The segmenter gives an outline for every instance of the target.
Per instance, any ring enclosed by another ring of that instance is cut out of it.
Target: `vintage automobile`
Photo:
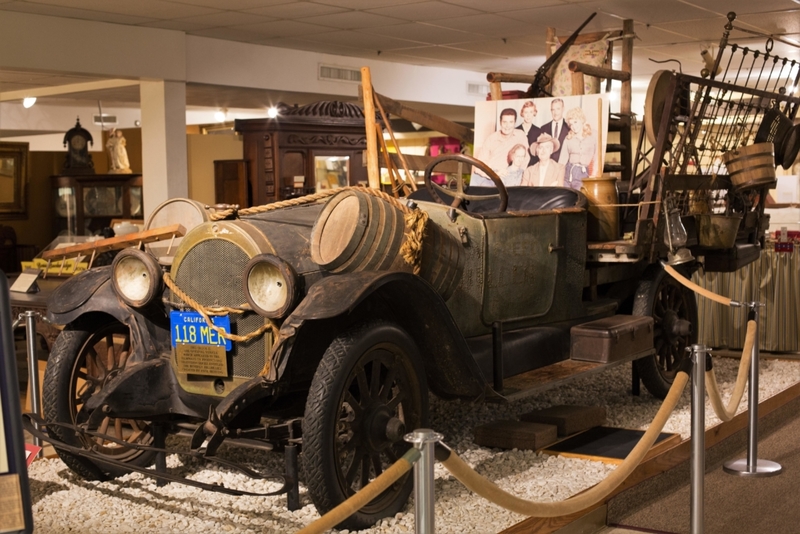
[[[564,188],[507,188],[478,160],[451,154],[438,160],[458,159],[487,169],[498,188],[444,189],[427,180],[427,186],[402,202],[363,188],[348,188],[328,198],[248,215],[233,213],[225,219],[205,221],[188,231],[169,259],[135,248],[123,250],[110,266],[92,269],[64,283],[50,301],[49,319],[67,326],[54,345],[43,382],[46,421],[76,425],[129,443],[152,444],[157,425],[169,432],[192,430],[192,447],[212,456],[223,441],[263,447],[301,442],[304,480],[315,505],[323,514],[362,487],[405,452],[404,433],[428,424],[428,391],[442,398],[501,401],[539,391],[553,380],[604,368],[604,364],[570,360],[570,327],[617,314],[621,326],[640,316],[653,316],[655,343],[623,356],[622,361],[634,359],[647,388],[660,397],[666,393],[684,346],[694,340],[691,328],[697,317],[694,296],[665,274],[659,263],[625,263],[599,281],[587,272],[586,199],[580,192]],[[90,439],[59,425],[49,431],[62,441],[135,466],[150,465],[156,452],[131,449],[111,440]],[[408,475],[344,523],[357,529],[402,509],[413,484]],[[86,479],[101,479],[125,471],[61,449],[63,462]],[[423,213],[428,217],[414,263],[404,258],[401,248],[414,235],[406,227]]]

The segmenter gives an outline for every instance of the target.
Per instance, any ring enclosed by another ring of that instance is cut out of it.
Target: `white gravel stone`
[[[300,492],[301,509],[290,513],[286,508],[286,497],[235,497],[172,483],[160,488],[151,479],[135,473],[107,482],[83,481],[56,458],[35,461],[29,471],[36,532],[52,533],[97,531],[102,532],[160,532],[291,533],[319,517],[301,481]],[[445,440],[471,466],[504,489],[524,499],[545,502],[561,501],[601,481],[614,469],[613,465],[513,449],[509,451],[480,447],[473,442],[472,431],[477,425],[498,419],[512,418],[529,411],[560,404],[606,405],[609,426],[646,429],[662,403],[644,391],[640,397],[630,396],[630,365],[625,365],[560,387],[522,401],[501,405],[443,401],[431,396],[431,428],[445,435]],[[439,534],[482,534],[499,531],[521,521],[524,517],[500,508],[469,492],[439,464],[435,465],[436,529]],[[270,492],[280,487],[275,481],[255,480],[221,467],[171,455],[166,461],[172,471],[195,480],[253,492]],[[800,382],[800,362],[761,360],[759,396],[764,399]],[[223,456],[265,473],[284,470],[282,454],[222,447]],[[414,533],[413,501],[402,512],[360,532],[371,534]],[[688,387],[664,430],[690,437],[690,395]],[[715,372],[725,401],[736,380],[738,360],[715,357]],[[706,423],[708,428],[720,423],[707,402]],[[187,447],[185,440],[171,436],[168,447]],[[746,396],[738,411],[746,410]]]

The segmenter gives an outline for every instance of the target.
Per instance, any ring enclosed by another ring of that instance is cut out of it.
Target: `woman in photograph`
[[[594,160],[597,149],[596,137],[592,132],[592,128],[587,122],[585,114],[579,106],[569,110],[566,114],[566,118],[570,131],[565,140],[560,154],[559,163],[565,166],[564,186],[580,190],[583,178],[589,177],[589,169]]]
[[[535,103],[529,100],[524,102],[520,110],[520,115],[522,122],[516,128],[522,131],[527,137],[527,146],[529,146],[537,140],[541,132],[540,127],[536,126],[533,122],[537,114],[537,109]],[[538,161],[538,157],[533,153],[527,165],[533,165]]]
[[[509,152],[507,156],[508,166],[504,171],[498,174],[503,183],[506,187],[521,186],[522,177],[523,173],[527,167],[529,156],[528,148],[522,144],[516,144]]]

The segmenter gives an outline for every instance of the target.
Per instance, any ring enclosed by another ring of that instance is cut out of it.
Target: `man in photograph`
[[[512,108],[507,108],[501,111],[499,129],[488,136],[481,147],[476,152],[475,157],[485,163],[494,171],[499,174],[505,171],[509,165],[507,157],[510,151],[517,143],[528,147],[527,136],[521,129],[515,129],[517,117],[516,111]],[[469,185],[494,187],[494,183],[478,168],[474,167]]]
[[[529,167],[524,171],[521,182],[521,186],[555,186],[564,187],[565,170],[564,166],[551,158],[551,155],[560,149],[560,143],[555,139],[546,133],[541,133],[536,143],[535,141],[531,146],[529,152],[537,154],[539,161],[534,165]]]
[[[569,127],[563,117],[564,109],[564,102],[561,98],[556,98],[551,101],[551,118],[552,120],[542,125],[541,132],[546,133],[558,141],[559,146],[563,146],[564,140],[569,132]],[[551,156],[552,159],[558,161],[560,156],[560,147]]]

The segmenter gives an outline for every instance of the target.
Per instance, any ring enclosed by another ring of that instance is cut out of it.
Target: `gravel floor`
[[[134,474],[107,482],[88,482],[79,478],[58,459],[35,461],[29,470],[36,532],[197,532],[292,533],[319,517],[301,482],[300,495],[302,508],[294,512],[286,511],[286,497],[236,497],[208,492],[178,484],[158,488],[149,478]],[[445,402],[431,397],[431,427],[445,436],[445,441],[482,474],[520,497],[544,502],[562,500],[595,484],[607,476],[614,467],[602,463],[548,456],[528,451],[489,449],[477,446],[472,440],[472,429],[479,424],[502,418],[511,418],[531,410],[559,404],[607,405],[609,426],[646,429],[661,403],[643,390],[641,398],[630,396],[630,365],[625,365],[592,377],[576,381],[527,400],[504,405]],[[522,520],[523,516],[506,511],[470,493],[441,466],[436,465],[436,533],[496,533]],[[182,462],[176,454],[168,458],[168,466],[181,475],[206,482],[223,483],[229,487],[255,492],[267,492],[278,488],[275,483],[252,480],[237,473],[192,461]],[[762,360],[759,394],[762,400],[800,381],[800,362]],[[223,448],[226,457],[238,460],[261,471],[283,470],[283,455]],[[414,531],[413,503],[404,512],[384,520],[362,533],[401,533]],[[690,434],[690,395],[687,387],[682,400],[666,426],[666,431],[680,433],[685,439]],[[715,368],[724,400],[733,387],[739,360],[717,358]],[[719,422],[707,403],[707,428]],[[185,446],[185,440],[170,438],[169,446]]]

